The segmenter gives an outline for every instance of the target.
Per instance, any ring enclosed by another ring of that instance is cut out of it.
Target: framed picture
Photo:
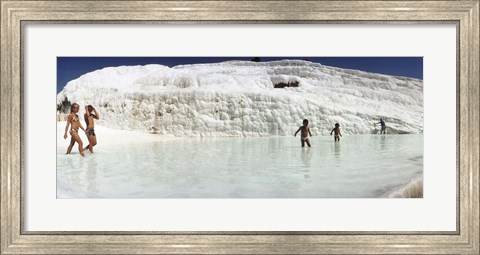
[[[57,57],[57,198],[318,198],[423,198],[423,59],[419,57],[291,57]],[[400,72],[390,75],[329,66],[372,69],[378,72]],[[300,143],[291,138],[298,135]],[[347,134],[348,142],[341,142]],[[141,171],[131,171],[139,166]]]
[[[342,254],[349,253],[479,254],[479,78],[479,1],[378,1],[210,1],[122,1],[118,2],[40,1],[1,1],[1,254],[219,254]]]

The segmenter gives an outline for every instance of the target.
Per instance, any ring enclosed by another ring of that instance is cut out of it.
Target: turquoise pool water
[[[366,198],[381,197],[393,190],[403,186],[423,174],[423,134],[418,135],[353,135],[343,137],[341,141],[335,143],[332,137],[311,137],[312,148],[301,148],[299,137],[231,138],[176,138],[171,140],[114,147],[104,146],[99,143],[94,154],[82,158],[76,153],[65,155],[65,148],[57,147],[57,198]]]

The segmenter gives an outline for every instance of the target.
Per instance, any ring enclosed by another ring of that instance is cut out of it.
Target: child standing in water
[[[65,130],[64,139],[67,139],[67,132],[70,125],[71,125],[70,133],[71,137],[71,140],[67,150],[66,154],[70,154],[71,151],[75,142],[77,142],[79,146],[79,151],[82,157],[83,156],[84,156],[83,150],[83,145],[82,141],[79,136],[78,131],[79,128],[85,131],[85,130],[80,122],[79,118],[77,114],[79,110],[79,106],[77,103],[73,103],[71,107],[71,112],[68,117],[67,124]]]
[[[296,138],[296,134],[301,131],[301,146],[303,147],[305,146],[305,142],[307,143],[308,147],[312,147],[311,146],[309,139],[309,136],[312,136],[308,123],[309,123],[307,119],[304,119],[303,122],[303,126],[299,127],[299,128],[294,135]]]
[[[331,136],[334,132],[334,141],[339,141],[341,136],[342,136],[341,134],[340,127],[339,123],[335,123],[335,127],[331,132]]]
[[[380,122],[374,124],[377,125],[375,124],[380,124],[381,126],[380,134],[387,134],[385,133],[386,127],[386,125],[384,120],[382,119],[380,119]]]
[[[85,112],[84,117],[87,126],[86,133],[89,143],[84,149],[84,150],[89,149],[90,152],[93,153],[93,148],[97,143],[96,134],[95,136],[94,127],[94,119],[99,119],[99,116],[94,107],[90,105],[89,105],[85,107],[86,114]]]

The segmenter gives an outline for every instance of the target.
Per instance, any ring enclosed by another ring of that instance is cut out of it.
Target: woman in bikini
[[[71,136],[71,140],[68,148],[66,154],[70,154],[71,151],[75,142],[77,142],[79,146],[79,151],[82,157],[84,154],[83,143],[79,136],[78,131],[79,128],[85,131],[85,130],[80,122],[79,118],[77,114],[79,110],[79,106],[77,103],[73,103],[71,107],[71,112],[68,117],[67,124],[65,130],[64,139],[67,139],[67,132],[70,125],[71,125],[71,128],[69,132]]]
[[[93,152],[93,148],[97,143],[96,136],[94,130],[94,119],[99,119],[99,116],[94,107],[90,105],[89,105],[85,107],[86,114],[85,112],[84,118],[87,126],[86,133],[87,136],[89,141],[89,145],[88,145],[83,149],[88,149],[92,154]]]

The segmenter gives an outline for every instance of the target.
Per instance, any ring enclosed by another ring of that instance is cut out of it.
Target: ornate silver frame
[[[1,91],[0,125],[1,207],[1,254],[167,254],[174,253],[197,254],[338,254],[351,253],[480,254],[479,208],[479,156],[480,152],[479,127],[480,122],[479,57],[479,0],[469,1],[302,1],[131,1],[18,1],[0,0],[1,6]],[[457,73],[457,122],[461,123],[457,138],[458,185],[457,190],[457,231],[453,232],[28,232],[23,230],[23,131],[23,94],[22,75],[23,66],[22,53],[23,25],[30,23],[237,23],[362,23],[370,24],[401,23],[417,24],[426,23],[453,23],[457,25]],[[293,10],[301,20],[289,15]]]

